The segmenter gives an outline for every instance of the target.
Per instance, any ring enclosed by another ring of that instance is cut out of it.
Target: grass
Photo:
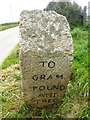
[[[18,23],[11,23],[13,24],[4,25],[0,25],[0,31],[1,31],[11,28],[19,26],[18,25]]]
[[[90,110],[88,106],[88,98],[89,94],[88,81],[88,32],[82,29],[76,28],[71,31],[71,33],[73,38],[74,48],[74,58],[73,62],[71,79],[70,83],[69,83],[67,91],[64,96],[62,104],[60,103],[54,107],[52,111],[49,111],[45,109],[40,109],[32,108],[25,103],[24,102],[22,97],[21,84],[20,70],[19,61],[19,46],[17,46],[11,54],[4,62],[2,65],[2,71],[1,69],[2,75],[2,96],[1,96],[3,104],[2,105],[2,114],[3,118],[41,118],[45,119],[54,118],[57,120],[59,120],[62,118],[82,118],[86,120],[89,120],[89,114]]]
[[[19,45],[16,46],[16,47],[12,52],[4,61],[2,64],[1,68],[3,69],[7,68],[12,65],[17,64],[19,64]]]

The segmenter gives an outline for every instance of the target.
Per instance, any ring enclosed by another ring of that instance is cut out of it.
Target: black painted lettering
[[[45,75],[41,75],[40,78],[40,80],[45,80]]]
[[[55,62],[51,61],[48,63],[48,67],[50,68],[54,68],[55,66]]]
[[[53,96],[54,97],[58,96],[58,94],[56,93],[54,93]]]
[[[64,84],[63,86],[62,84],[60,87],[60,90],[64,90],[65,88]]]
[[[61,75],[56,75],[56,78],[60,78],[63,79],[63,74]]]
[[[48,93],[44,94],[41,94],[37,96],[40,97],[44,97],[48,98],[49,97],[53,97],[53,98],[58,96],[58,94],[56,93]]]
[[[45,63],[47,63],[47,61],[42,61],[40,62],[42,65],[42,67],[45,67]]]
[[[37,86],[33,86],[33,91],[37,89],[38,87]]]
[[[41,91],[45,90],[45,86],[40,86],[39,89]]]
[[[52,87],[51,86],[47,86],[47,90],[52,90]]]
[[[52,102],[52,99],[48,99],[47,102],[50,103]]]
[[[58,101],[58,99],[53,99],[53,103],[54,102]]]
[[[46,97],[52,97],[52,93],[46,93]]]
[[[65,89],[65,86],[64,85],[58,86],[60,85],[54,85],[52,86],[45,86],[47,87],[43,86],[38,86],[40,87],[36,86],[33,86],[33,91],[37,90],[44,91],[45,89],[50,90],[60,90],[58,89],[63,90]],[[54,97],[58,94],[55,93],[53,97]],[[48,94],[47,93],[47,95],[48,95]]]
[[[61,76],[61,79],[63,79],[63,73]]]
[[[48,76],[47,80],[52,79],[52,75],[49,75],[49,78]]]
[[[53,89],[57,89],[58,90],[59,89],[59,85],[53,85]]]
[[[31,78],[36,81],[37,79],[38,81],[38,77],[39,76],[35,75]]]

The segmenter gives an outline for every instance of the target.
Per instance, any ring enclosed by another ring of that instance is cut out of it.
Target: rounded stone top
[[[67,52],[69,51],[71,53],[73,52],[72,39],[71,35],[70,34],[70,29],[69,25],[65,16],[61,15],[60,15],[54,11],[50,11],[34,10],[30,11],[26,10],[23,10],[20,16],[20,35],[22,39],[20,40],[21,42],[19,43],[23,45],[23,49],[21,49],[27,52],[30,48],[33,51],[37,52],[37,49],[40,53],[41,54],[43,50],[43,52],[48,51],[48,53],[53,53],[58,51],[62,52],[63,50]],[[27,45],[24,45],[25,44]]]

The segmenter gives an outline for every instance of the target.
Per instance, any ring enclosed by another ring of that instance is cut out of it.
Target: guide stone
[[[67,89],[67,86],[69,82],[71,73],[71,67],[73,58],[72,53],[73,55],[73,46],[72,39],[69,29],[70,31],[69,25],[65,17],[56,13],[57,12],[52,11],[48,11],[34,10],[31,11],[23,10],[20,16],[20,60],[21,68],[22,80],[23,96],[25,101],[29,104],[34,107],[43,107],[51,105],[56,104],[61,101]]]

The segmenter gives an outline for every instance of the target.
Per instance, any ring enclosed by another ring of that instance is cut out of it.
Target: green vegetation
[[[0,31],[1,31],[11,28],[19,26],[18,25],[18,23],[6,23],[8,24],[4,24],[0,25]]]
[[[19,45],[16,46],[16,47],[12,52],[4,61],[2,64],[1,68],[3,69],[7,68],[12,65],[17,64],[19,64]]]
[[[59,105],[54,106],[52,111],[49,111],[45,109],[38,109],[32,108],[24,103],[23,98],[22,100],[21,82],[20,67],[18,63],[19,63],[19,46],[16,47],[11,54],[4,62],[2,65],[2,97],[2,103],[3,101],[2,108],[2,114],[3,118],[41,118],[45,119],[52,118],[56,118],[56,120],[58,120],[61,118],[85,118],[85,120],[89,120],[89,114],[90,110],[88,106],[88,98],[89,94],[88,81],[88,32],[86,31],[82,28],[76,28],[71,31],[71,33],[73,38],[74,48],[74,58],[73,62],[71,79],[64,97],[62,103],[57,104]]]
[[[46,8],[43,10],[50,11],[48,10],[53,10],[57,12],[59,14],[66,16],[66,17],[70,24],[71,28],[78,27],[81,25],[81,26],[85,23],[86,19],[86,7],[83,8],[80,6],[75,2],[71,3],[72,2],[50,2]]]

